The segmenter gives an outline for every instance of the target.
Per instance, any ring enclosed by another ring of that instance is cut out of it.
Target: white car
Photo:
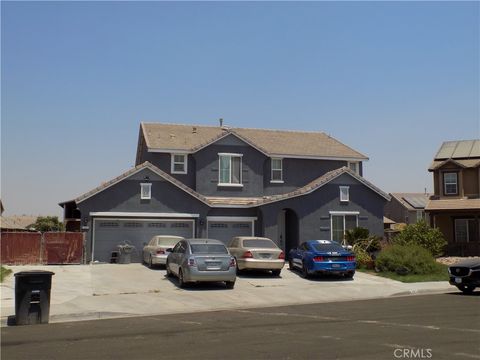
[[[172,249],[179,241],[184,240],[184,238],[179,236],[162,235],[158,235],[151,238],[150,242],[144,246],[143,251],[142,257],[143,263],[146,263],[150,268],[156,265],[165,265],[169,253],[168,249]]]

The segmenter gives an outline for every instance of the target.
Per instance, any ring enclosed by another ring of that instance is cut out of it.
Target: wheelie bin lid
[[[55,273],[50,271],[34,270],[29,270],[31,271],[26,271],[18,272],[14,274],[15,277],[30,276],[36,276],[55,275]]]

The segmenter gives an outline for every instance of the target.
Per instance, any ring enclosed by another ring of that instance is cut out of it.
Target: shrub
[[[394,244],[403,245],[415,244],[421,246],[429,251],[435,257],[442,255],[444,248],[447,243],[439,229],[431,228],[423,219],[415,224],[407,225],[404,230],[394,237],[393,242]]]
[[[376,266],[379,270],[384,272],[386,271],[395,272],[399,274],[406,275],[407,273],[414,274],[428,274],[434,272],[438,269],[438,265],[430,252],[419,245],[414,244],[404,245],[395,244],[388,247],[381,251],[376,260]]]
[[[365,268],[369,269],[374,267],[374,263],[371,256],[369,254],[366,250],[361,247],[357,246],[353,246],[353,251],[354,253],[356,258],[357,268]]]
[[[348,230],[345,233],[345,238],[347,241],[349,245],[353,245],[359,240],[363,239],[367,239],[369,236],[369,230],[365,228],[360,227],[356,227],[356,228]]]

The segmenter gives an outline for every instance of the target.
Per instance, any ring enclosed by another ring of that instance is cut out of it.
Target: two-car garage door
[[[139,218],[129,219],[114,219],[98,218],[94,220],[94,228],[92,245],[93,261],[110,262],[112,251],[116,251],[118,246],[127,242],[135,247],[134,253],[132,255],[132,261],[137,262],[141,262],[141,256],[144,243],[148,243],[151,238],[156,235],[174,235],[189,238],[195,237],[194,220],[176,219],[143,219]]]
[[[253,220],[242,220],[230,221],[226,219],[214,219],[207,219],[207,224],[208,232],[207,234],[208,238],[220,240],[227,245],[233,237],[238,236],[254,236],[254,224]]]

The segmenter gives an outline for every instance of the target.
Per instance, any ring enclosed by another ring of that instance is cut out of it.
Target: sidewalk
[[[177,287],[176,278],[170,279],[165,276],[165,270],[156,269],[152,270],[140,264],[101,264],[96,265],[22,266],[9,266],[13,273],[31,270],[42,270],[53,271],[50,317],[50,322],[61,322],[124,317],[222,310],[226,309],[260,307],[357,300],[387,297],[401,295],[449,292],[456,290],[446,282],[431,282],[407,284],[384,278],[357,272],[354,280],[333,279],[303,279],[295,272],[288,271],[288,264],[282,272],[281,279],[265,275],[244,275],[238,277],[234,290],[226,290],[223,284],[198,284],[184,290]],[[12,273],[1,285],[1,327],[6,325],[8,316],[15,314],[14,297],[14,277]]]

